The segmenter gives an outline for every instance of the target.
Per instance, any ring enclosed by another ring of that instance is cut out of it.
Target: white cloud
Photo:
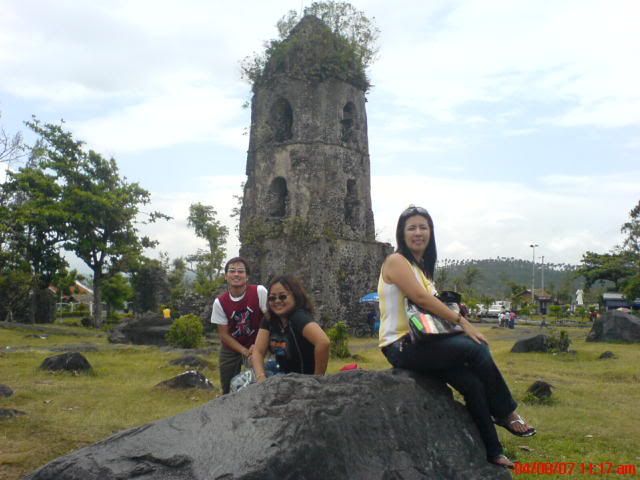
[[[542,121],[564,126],[593,125],[609,127],[640,124],[640,94],[636,86],[640,83],[640,64],[632,60],[640,49],[640,37],[636,25],[640,10],[640,3],[633,1],[558,1],[545,7],[536,0],[515,2],[474,0],[453,3],[443,14],[443,20],[427,22],[423,31],[407,27],[424,19],[413,17],[411,9],[407,9],[402,23],[393,18],[388,23],[381,17],[386,37],[396,36],[396,40],[384,48],[380,61],[373,69],[376,86],[394,99],[399,107],[417,110],[441,122],[456,122],[465,118],[460,108],[480,102],[537,102],[544,104],[563,101],[565,109],[554,117],[541,117]]]
[[[500,256],[528,258],[530,244],[534,242],[540,245],[539,255],[546,255],[549,261],[578,263],[585,250],[607,251],[620,241],[619,229],[632,205],[627,204],[629,197],[626,191],[618,192],[614,186],[608,185],[607,202],[587,188],[570,190],[545,188],[535,189],[524,184],[509,182],[477,182],[430,176],[417,175],[413,176],[372,176],[372,191],[375,221],[380,240],[395,244],[395,226],[400,212],[410,204],[421,205],[429,210],[434,219],[440,258],[494,258]],[[595,184],[598,179],[588,179],[588,184]]]
[[[206,242],[202,239],[198,238],[187,223],[190,205],[197,202],[214,206],[217,213],[216,218],[228,228],[229,234],[226,248],[228,256],[236,255],[240,247],[235,228],[238,219],[233,219],[231,215],[233,208],[237,206],[234,196],[243,194],[239,184],[245,180],[244,176],[223,176],[201,177],[199,185],[194,185],[193,191],[185,192],[151,192],[151,203],[144,210],[157,210],[173,217],[171,221],[159,221],[153,224],[143,225],[140,229],[141,233],[160,242],[154,251],[147,252],[148,255],[155,256],[160,251],[168,251],[171,258],[185,256],[194,253],[199,249],[206,249]]]
[[[241,150],[246,149],[246,139],[243,135],[240,118],[246,113],[241,110],[242,99],[211,87],[200,87],[176,82],[175,89],[167,88],[163,94],[86,121],[80,121],[71,123],[79,137],[85,140],[95,149],[99,151],[132,152],[166,147],[182,143],[213,141],[221,145]]]

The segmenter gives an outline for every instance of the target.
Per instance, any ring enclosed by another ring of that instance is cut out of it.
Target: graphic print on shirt
[[[282,359],[289,359],[289,348],[287,336],[286,334],[282,333],[271,332],[269,344],[269,349],[277,358]]]
[[[235,326],[234,330],[231,334],[232,337],[237,339],[237,338],[245,336],[248,337],[252,336],[256,329],[252,327],[251,320],[251,315],[253,311],[250,307],[246,307],[246,309],[239,311],[233,311],[231,320]]]

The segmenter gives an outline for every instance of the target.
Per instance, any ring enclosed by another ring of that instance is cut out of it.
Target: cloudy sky
[[[508,0],[412,1],[355,1],[351,3],[374,19],[381,31],[379,58],[369,72],[373,85],[367,99],[373,204],[378,239],[391,242],[398,213],[410,203],[426,206],[435,218],[440,258],[492,258],[503,256],[531,259],[531,242],[537,243],[536,256],[545,255],[545,262],[578,262],[586,250],[605,252],[621,241],[619,228],[640,198],[640,28],[640,1],[570,1]],[[144,228],[174,258],[205,246],[186,226],[189,204],[197,201],[214,205],[221,220],[235,230],[230,213],[244,177],[250,112],[241,106],[250,96],[250,87],[240,79],[239,61],[277,35],[275,23],[287,12],[311,2],[247,0],[237,3],[200,0],[125,0],[98,1],[0,0],[0,121],[7,132],[27,131],[22,123],[33,115],[48,123],[63,119],[75,136],[105,155],[115,157],[124,176],[150,190],[155,208],[175,217],[171,222]],[[232,234],[227,253],[238,253],[238,239]]]

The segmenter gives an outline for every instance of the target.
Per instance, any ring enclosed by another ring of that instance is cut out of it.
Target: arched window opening
[[[288,195],[286,180],[282,177],[276,177],[271,183],[269,188],[268,209],[268,215],[271,217],[281,218],[285,216],[286,212],[286,203]]]
[[[352,139],[355,126],[355,106],[352,102],[348,102],[343,109],[343,113],[341,123],[341,141],[347,143]]]
[[[345,223],[353,227],[357,227],[358,213],[357,214],[359,203],[356,182],[352,179],[347,179],[347,190],[344,202],[344,217]]]
[[[283,98],[279,98],[273,105],[271,109],[270,121],[270,125],[273,132],[273,137],[276,142],[283,142],[291,139],[293,135],[292,133],[293,119],[293,111],[288,101]]]

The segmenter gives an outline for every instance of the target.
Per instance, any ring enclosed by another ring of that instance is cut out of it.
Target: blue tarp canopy
[[[372,292],[365,295],[359,299],[360,304],[361,303],[374,303],[379,301],[379,296],[377,292]]]

